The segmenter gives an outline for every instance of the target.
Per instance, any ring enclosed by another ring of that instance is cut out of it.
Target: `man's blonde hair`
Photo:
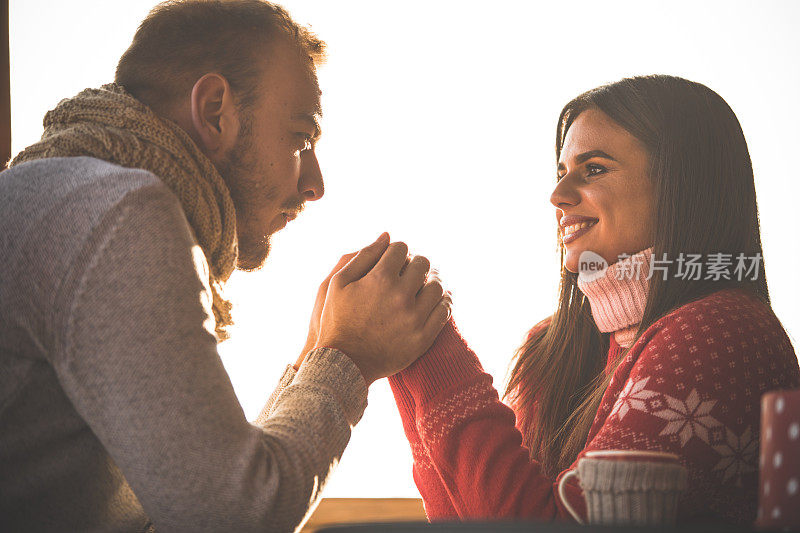
[[[189,93],[196,80],[209,72],[217,72],[227,79],[234,93],[237,107],[247,109],[256,101],[261,71],[269,62],[270,46],[277,37],[288,37],[309,59],[311,65],[317,65],[325,60],[325,43],[307,28],[297,24],[283,7],[262,0],[171,0],[157,5],[141,23],[130,46],[121,57],[116,70],[115,80],[134,96],[157,111],[163,113]]]

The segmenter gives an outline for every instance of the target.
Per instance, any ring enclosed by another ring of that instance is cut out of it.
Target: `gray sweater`
[[[296,375],[289,369],[256,421],[248,423],[217,351],[206,262],[176,197],[157,177],[145,170],[123,168],[88,156],[34,160],[0,173],[0,530],[7,531],[161,531],[293,531],[311,513],[332,467],[336,464],[367,404],[367,387],[356,366],[347,356],[331,348],[312,351]]]

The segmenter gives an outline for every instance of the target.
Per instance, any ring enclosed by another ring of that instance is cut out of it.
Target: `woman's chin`
[[[572,273],[579,273],[580,256],[584,249],[585,248],[566,245],[565,249],[564,268]]]

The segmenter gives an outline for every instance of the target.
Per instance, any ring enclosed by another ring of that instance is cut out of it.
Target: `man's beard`
[[[248,201],[244,199],[236,206],[237,200],[235,193],[238,184],[247,183],[248,175],[252,175],[257,171],[256,166],[248,156],[252,155],[253,139],[253,128],[250,109],[243,109],[240,114],[241,120],[236,142],[234,146],[226,157],[217,165],[218,171],[230,190],[237,210],[237,227],[238,249],[237,268],[246,271],[252,271],[260,269],[265,263],[270,251],[270,235],[264,235],[254,240],[242,240],[240,230],[242,223],[238,216],[242,203]]]

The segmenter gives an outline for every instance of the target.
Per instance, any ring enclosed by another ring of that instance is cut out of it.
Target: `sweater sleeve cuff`
[[[416,435],[415,414],[416,410],[413,396],[403,382],[402,377],[399,373],[388,377],[388,381],[396,403],[403,425],[404,430],[409,441],[413,442],[419,438]]]
[[[414,398],[408,390],[408,389],[403,382],[403,377],[399,373],[387,378],[389,382],[389,386],[392,390],[392,394],[394,395],[394,400],[401,412],[414,413]]]
[[[287,366],[276,387],[261,410],[254,423],[259,426],[263,425],[272,412],[275,402],[280,395],[292,382],[296,373],[293,365],[287,365]]]
[[[399,374],[403,382],[417,405],[423,405],[440,393],[472,380],[484,372],[482,367],[476,355],[469,347],[458,330],[452,316],[431,347],[426,353],[406,369]]]
[[[360,420],[367,405],[367,385],[360,371],[353,361],[342,352],[334,348],[317,348],[308,354],[293,380],[293,384],[302,383],[312,384],[326,389],[338,399],[346,419],[352,428]]]

